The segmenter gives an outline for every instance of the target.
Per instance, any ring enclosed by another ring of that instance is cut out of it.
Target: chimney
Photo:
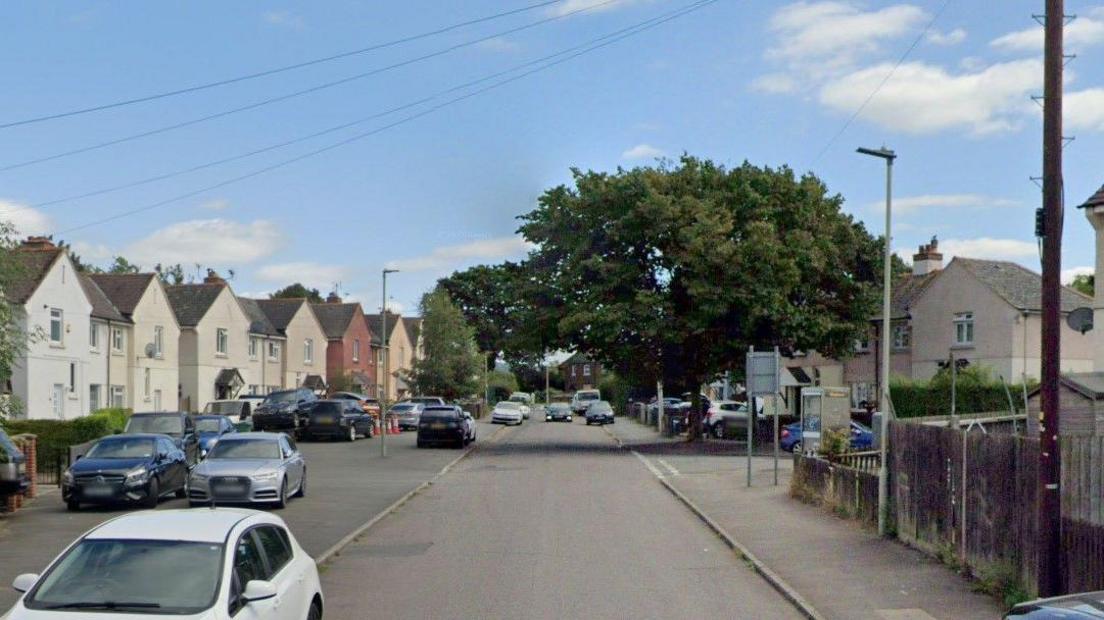
[[[51,250],[57,248],[50,237],[42,236],[29,236],[26,240],[21,243],[21,248],[28,250]]]
[[[213,284],[226,285],[227,281],[217,274],[217,272],[212,269],[208,268],[207,270],[207,274],[203,281],[204,284]]]
[[[938,252],[938,242],[937,238],[933,236],[929,244],[920,245],[917,252],[913,257],[912,273],[917,276],[926,275],[941,270],[943,266],[943,258],[942,254]]]
[[[1097,192],[1078,208],[1083,210],[1095,233],[1095,273],[1100,274],[1104,268],[1104,187],[1101,187]],[[1096,284],[1093,305],[1094,325],[1098,325],[1091,334],[1093,333],[1094,370],[1098,372],[1104,371],[1104,325],[1104,285]]]
[[[329,293],[325,300],[327,304],[338,304],[342,303],[342,298],[334,291]]]

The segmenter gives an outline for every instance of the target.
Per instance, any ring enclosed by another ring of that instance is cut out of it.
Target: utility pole
[[[1063,229],[1062,126],[1063,35],[1065,19],[1063,0],[1046,0],[1044,60],[1043,143],[1043,216],[1041,394],[1040,451],[1038,473],[1037,566],[1038,594],[1041,598],[1061,594],[1060,500],[1059,407],[1060,339],[1060,294],[1061,242]]]
[[[387,275],[399,271],[394,269],[383,269],[382,275],[381,330],[382,328],[381,340],[383,347],[383,391],[380,423],[381,435],[381,456],[387,457],[386,442],[387,430],[386,423],[388,408],[389,386],[389,340],[387,326],[387,296],[386,289]]]
[[[550,404],[550,379],[548,359],[547,353],[546,351],[544,360],[545,380],[545,404],[546,406]]]

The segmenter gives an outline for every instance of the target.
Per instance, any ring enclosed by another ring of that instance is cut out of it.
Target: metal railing
[[[841,466],[867,472],[877,472],[880,467],[880,454],[878,450],[873,451],[849,452],[832,456],[828,460],[833,463]]]

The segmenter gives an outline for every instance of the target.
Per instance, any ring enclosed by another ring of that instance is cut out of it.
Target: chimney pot
[[[23,248],[33,250],[46,250],[55,249],[56,247],[51,238],[46,236],[28,236],[26,240],[21,245]]]
[[[216,284],[225,285],[227,281],[220,276],[215,270],[208,268],[207,270],[207,274],[203,281],[204,284]]]
[[[342,303],[342,299],[336,292],[332,292],[328,294],[326,299],[326,303],[331,304],[338,304]]]

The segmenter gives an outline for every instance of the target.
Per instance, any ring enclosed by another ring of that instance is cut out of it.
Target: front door
[[[153,397],[153,403],[154,411],[162,411],[162,391],[158,389],[159,390],[154,390]]]
[[[64,398],[65,386],[62,384],[54,384],[52,391],[52,404],[53,414],[56,419],[63,419],[64,415]]]

